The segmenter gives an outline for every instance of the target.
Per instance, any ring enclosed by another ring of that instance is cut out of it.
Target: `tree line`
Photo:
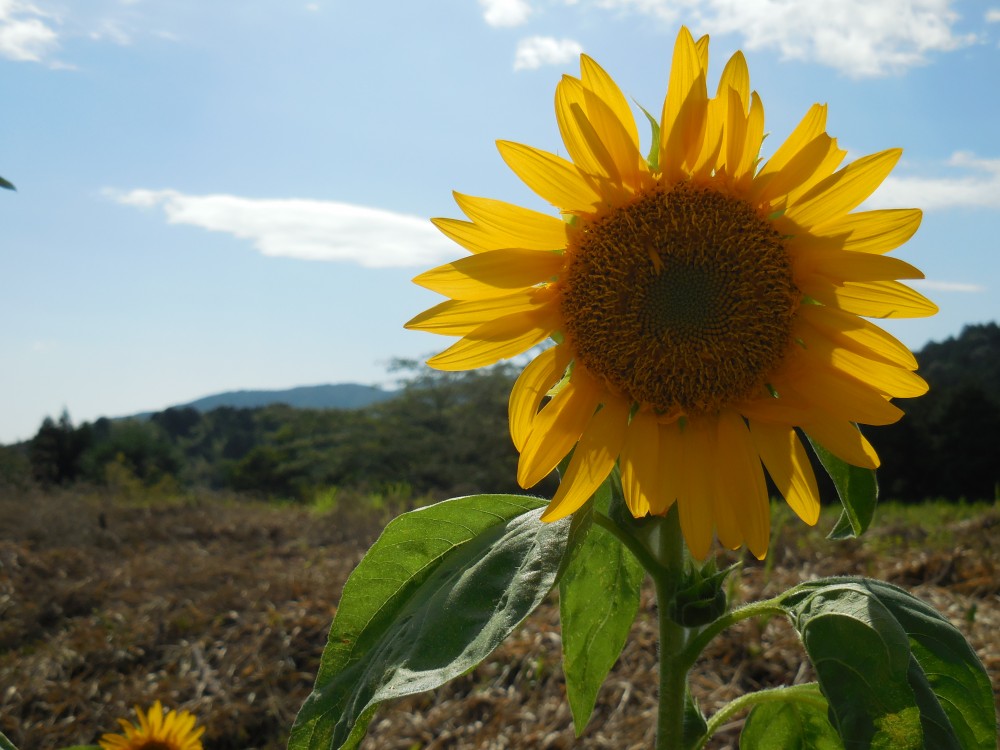
[[[153,414],[149,419],[101,420],[74,426],[68,414],[46,419],[30,442],[0,448],[0,481],[30,481],[45,486],[81,483],[105,485],[126,480],[143,487],[206,488],[251,493],[265,497],[308,501],[333,487],[377,493],[392,489],[418,495],[451,496],[479,492],[516,492],[515,471],[517,457],[507,431],[507,399],[518,369],[510,365],[463,373],[436,373],[409,360],[396,363],[406,376],[396,397],[361,409],[310,410],[278,405],[252,409],[222,407],[203,413],[191,408],[173,408]],[[878,475],[882,497],[911,502],[931,498],[982,500],[996,498],[1000,476],[1000,328],[994,323],[966,327],[960,336],[926,346],[917,356],[931,392],[918,399],[896,401],[908,414],[895,425],[863,428],[883,459]],[[553,489],[552,482],[532,491],[545,494]],[[832,486],[823,486],[825,499],[834,499]]]

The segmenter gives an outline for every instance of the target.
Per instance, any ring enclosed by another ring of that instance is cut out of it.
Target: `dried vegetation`
[[[45,750],[93,742],[136,704],[145,705],[158,698],[167,706],[191,710],[207,728],[204,745],[211,750],[282,749],[296,710],[308,694],[342,585],[387,518],[210,498],[144,504],[77,492],[41,495],[9,492],[0,497],[0,729],[23,750]],[[582,738],[575,739],[561,672],[557,603],[549,601],[480,668],[440,689],[380,709],[363,750],[442,750],[446,748],[650,748],[656,700],[656,639],[653,596],[647,591],[629,643],[601,692],[595,714]],[[1000,506],[930,506],[885,512],[862,542],[833,543],[822,539],[833,518],[825,516],[816,532],[778,516],[771,553],[766,564],[748,562],[735,593],[743,601],[772,595],[803,579],[829,575],[872,575],[905,587],[949,617],[973,643],[1000,692],[1000,659],[995,634],[1000,631]],[[783,620],[741,623],[711,645],[692,677],[693,691],[707,713],[748,689],[813,680],[794,632]],[[741,721],[735,721],[711,742],[713,750],[735,747]]]

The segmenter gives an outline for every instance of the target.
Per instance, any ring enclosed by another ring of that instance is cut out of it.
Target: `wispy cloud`
[[[511,27],[520,25],[526,22],[532,11],[531,7],[526,0],[479,0],[479,4],[483,10],[484,19],[489,26],[500,27]]]
[[[978,284],[961,282],[926,280],[908,280],[907,284],[927,291],[969,293],[981,293],[986,291],[986,287]]]
[[[620,9],[654,16],[671,23],[686,22],[698,33],[735,34],[742,38],[742,46],[747,49],[775,49],[784,59],[814,61],[836,69],[852,77],[869,77],[897,73],[927,62],[929,53],[950,51],[976,42],[976,34],[958,34],[954,27],[960,15],[952,9],[955,0],[839,0],[835,3],[786,0],[591,0],[596,6],[607,9]]]
[[[570,62],[580,55],[583,49],[579,43],[571,39],[559,39],[542,36],[533,36],[521,40],[518,44],[515,55],[514,70],[521,70],[536,69],[544,65],[560,65]]]
[[[119,22],[110,19],[106,19],[101,22],[99,26],[89,34],[90,38],[96,41],[108,40],[121,46],[127,46],[131,44],[132,40],[131,35],[122,26]]]
[[[987,10],[984,16],[986,22],[991,23],[995,23],[1000,22],[1000,8],[995,8]]]
[[[339,202],[299,199],[256,199],[224,194],[204,195],[186,195],[174,190],[153,190],[138,189],[127,192],[105,191],[106,195],[120,203],[137,207],[162,209],[169,223],[193,225],[208,230],[224,232],[249,241],[264,255],[309,260],[353,262],[366,267],[418,267],[446,261],[455,257],[456,247],[423,218]]]
[[[53,17],[32,5],[18,0],[0,0],[0,56],[19,61],[43,62],[51,52],[58,48],[58,34],[52,26]]]
[[[1000,209],[1000,159],[980,158],[968,152],[955,152],[946,164],[962,172],[959,176],[933,177],[905,177],[889,176],[865,205],[872,208],[918,206],[926,210],[934,210],[961,207]]]

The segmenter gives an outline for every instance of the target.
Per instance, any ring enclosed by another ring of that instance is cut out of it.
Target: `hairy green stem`
[[[685,549],[676,504],[660,523],[656,565],[653,569],[648,569],[656,588],[659,629],[659,702],[656,744],[656,750],[678,750],[684,747],[683,723],[689,666],[686,662],[685,653],[690,631],[672,620],[670,613],[671,605],[683,579],[685,568]]]
[[[708,741],[720,727],[737,715],[757,705],[776,702],[798,702],[808,704],[823,710],[828,706],[822,696],[817,695],[815,682],[806,684],[765,689],[743,695],[733,700],[724,706],[708,720],[706,732],[692,750],[702,750]]]
[[[705,627],[692,638],[688,644],[684,655],[687,661],[687,669],[691,668],[707,645],[718,635],[727,628],[743,620],[764,615],[782,615],[787,614],[779,603],[786,592],[781,596],[757,602],[753,602],[725,614]]]
[[[659,563],[641,543],[638,539],[624,530],[612,520],[596,510],[593,514],[594,523],[615,536],[636,558],[646,571],[652,575],[654,568],[658,567]]]

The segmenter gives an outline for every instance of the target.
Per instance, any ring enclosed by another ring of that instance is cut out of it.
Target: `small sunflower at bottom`
[[[206,728],[196,726],[196,719],[190,712],[172,710],[168,712],[164,710],[160,701],[156,701],[145,714],[139,706],[135,707],[138,723],[134,724],[125,719],[119,719],[123,732],[119,734],[104,734],[99,742],[99,746],[104,750],[204,750],[200,738]]]

